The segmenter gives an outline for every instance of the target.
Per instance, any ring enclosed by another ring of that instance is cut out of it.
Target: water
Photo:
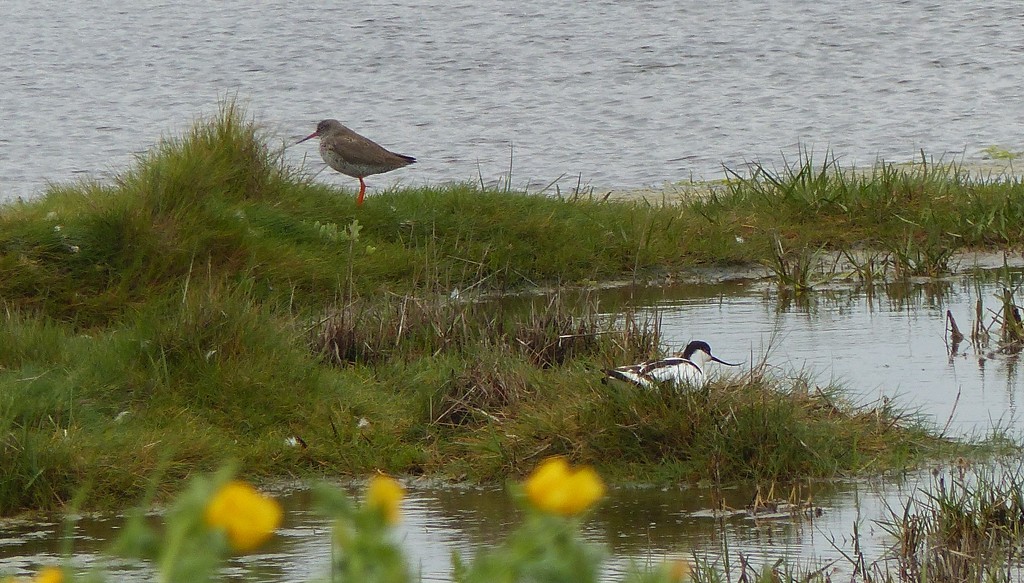
[[[1008,269],[973,271],[943,279],[876,288],[874,295],[852,285],[827,285],[803,302],[789,301],[765,280],[746,280],[606,292],[600,303],[607,310],[621,309],[627,305],[660,312],[664,341],[677,346],[697,336],[710,342],[716,354],[729,360],[766,361],[781,377],[803,371],[825,384],[837,378],[863,405],[894,397],[901,407],[914,406],[953,435],[984,434],[996,422],[1018,434],[1022,428],[1016,405],[1024,388],[1015,357],[962,345],[951,358],[945,339],[946,311],[952,312],[962,328],[969,329],[979,296],[990,309],[996,306],[994,295],[1006,285],[1020,292],[1024,271],[1020,266]],[[584,536],[612,552],[605,569],[606,581],[620,581],[631,560],[646,564],[670,558],[705,557],[719,563],[726,544],[735,559],[741,552],[758,568],[782,558],[792,565],[818,566],[830,563],[849,574],[855,524],[867,562],[882,558],[892,542],[877,522],[887,520],[919,488],[929,488],[931,475],[925,472],[863,481],[803,485],[798,498],[811,499],[823,512],[817,517],[801,515],[755,520],[741,513],[720,521],[708,511],[715,507],[712,490],[682,487],[613,489],[586,526]],[[519,521],[518,509],[499,488],[440,488],[412,482],[398,533],[415,572],[425,581],[448,581],[453,550],[470,557],[477,549],[498,543]],[[288,512],[282,533],[263,552],[230,562],[224,580],[277,582],[313,580],[326,574],[330,555],[327,521],[312,512],[309,492],[296,492],[282,498]],[[31,522],[0,524],[0,572],[30,573],[37,565],[55,562],[60,553],[59,524]],[[120,519],[107,517],[82,521],[75,534],[75,564],[83,569],[103,563],[100,552],[115,534]],[[153,575],[147,566],[122,561],[106,567],[124,581],[146,581]],[[742,510],[756,494],[743,488],[724,492],[726,505]]]
[[[839,384],[862,405],[893,399],[901,408],[918,410],[951,436],[983,435],[995,425],[1019,432],[1024,429],[1018,410],[1024,387],[1018,355],[998,352],[998,325],[992,329],[990,345],[976,349],[966,340],[952,354],[947,329],[947,310],[964,334],[970,334],[979,298],[984,306],[983,324],[990,327],[1001,304],[997,297],[1005,285],[1014,290],[1020,303],[1022,273],[1019,268],[1006,271],[985,271],[938,280],[926,280],[878,287],[872,295],[864,289],[843,285],[825,286],[800,303],[780,295],[775,284],[764,279],[650,289],[630,300],[628,290],[610,301],[609,306],[653,305],[661,315],[663,342],[678,349],[694,338],[708,341],[715,355],[729,362],[746,361],[746,370],[764,360],[778,377],[810,374],[820,385]],[[711,365],[719,375],[735,370]]]
[[[699,489],[613,489],[585,526],[584,537],[613,553],[603,568],[605,581],[621,581],[630,568],[630,559],[642,565],[675,559],[715,558],[728,543],[731,553],[742,553],[759,567],[781,558],[795,564],[820,565],[832,559],[843,563],[841,553],[853,552],[853,541],[847,536],[856,521],[862,533],[862,549],[868,557],[880,557],[890,543],[872,520],[889,518],[884,502],[896,503],[925,477],[916,475],[900,480],[824,485],[805,491],[824,512],[819,518],[754,519],[740,514],[720,521],[703,511],[710,505],[711,491]],[[421,581],[450,581],[452,551],[468,557],[479,548],[500,542],[519,522],[520,513],[505,493],[497,489],[442,489],[413,486],[403,504],[403,521],[395,531],[406,550],[409,565]],[[329,522],[310,510],[310,493],[299,492],[280,498],[287,512],[284,526],[273,540],[257,553],[230,561],[223,572],[223,581],[270,582],[322,580],[330,562]],[[59,523],[3,525],[0,536],[0,572],[29,576],[40,564],[54,564],[60,561]],[[83,519],[73,531],[74,564],[77,569],[102,568],[117,581],[152,581],[152,567],[127,560],[112,561],[101,553],[116,534],[120,519]],[[725,502],[740,509],[752,499],[752,491],[728,491]]]
[[[337,4],[113,0],[101,3],[6,0],[0,10],[0,88],[0,199],[37,196],[47,184],[90,176],[106,180],[162,136],[177,134],[198,115],[213,113],[224,96],[237,96],[281,140],[307,135],[321,118],[336,117],[390,148],[418,157],[418,165],[369,180],[371,191],[396,183],[425,184],[482,178],[487,184],[504,178],[512,155],[514,186],[539,188],[564,174],[563,191],[581,180],[596,187],[632,188],[694,178],[721,178],[723,164],[736,169],[754,159],[773,166],[795,157],[800,143],[819,153],[831,148],[845,164],[914,159],[920,149],[934,156],[977,158],[987,145],[1023,150],[1024,6],[1017,0],[807,2],[742,0],[728,4],[663,0],[637,2],[443,2],[376,0]],[[290,149],[290,161],[321,167],[314,143]],[[326,171],[318,179],[352,187],[353,180]]]

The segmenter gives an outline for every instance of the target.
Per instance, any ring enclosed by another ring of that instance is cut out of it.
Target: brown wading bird
[[[317,125],[316,131],[296,143],[301,143],[314,137],[320,137],[319,152],[324,161],[333,169],[343,174],[360,179],[360,188],[357,199],[357,206],[362,204],[366,187],[363,177],[392,171],[416,162],[416,158],[392,152],[369,139],[353,131],[334,119],[325,119]]]

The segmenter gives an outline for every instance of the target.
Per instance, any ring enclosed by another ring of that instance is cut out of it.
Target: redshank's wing
[[[414,158],[392,152],[369,139],[345,127],[344,130],[330,134],[322,145],[350,165],[358,167],[380,169],[373,173],[384,172],[402,167],[415,162]]]

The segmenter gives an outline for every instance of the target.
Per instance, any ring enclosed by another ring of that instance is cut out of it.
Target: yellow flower
[[[265,542],[282,521],[282,509],[276,501],[262,495],[246,482],[230,481],[215,494],[206,507],[205,522],[212,528],[225,530],[230,544],[234,550],[242,552],[253,550]]]
[[[400,503],[404,496],[404,488],[395,480],[387,476],[378,474],[373,476],[370,480],[367,488],[366,499],[367,506],[379,509],[383,514],[388,524],[396,524],[400,517]]]
[[[8,576],[0,578],[0,583],[62,583],[65,579],[63,569],[56,567],[48,566],[43,568],[31,579],[16,578]]]
[[[674,582],[680,582],[689,579],[692,571],[692,569],[688,562],[684,560],[676,560],[668,563],[668,568],[670,580]]]
[[[62,583],[64,580],[64,575],[63,570],[57,567],[49,566],[41,569],[33,579],[33,583]]]
[[[525,483],[526,494],[533,505],[544,512],[566,516],[576,515],[586,510],[605,494],[605,486],[597,473],[591,467],[584,467],[571,472],[567,461],[560,457],[553,457],[546,460],[529,476]]]

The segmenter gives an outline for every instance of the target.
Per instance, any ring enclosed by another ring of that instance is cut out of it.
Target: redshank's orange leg
[[[364,197],[366,187],[363,178],[359,177],[360,184],[360,188],[357,199],[357,206],[362,205]]]

